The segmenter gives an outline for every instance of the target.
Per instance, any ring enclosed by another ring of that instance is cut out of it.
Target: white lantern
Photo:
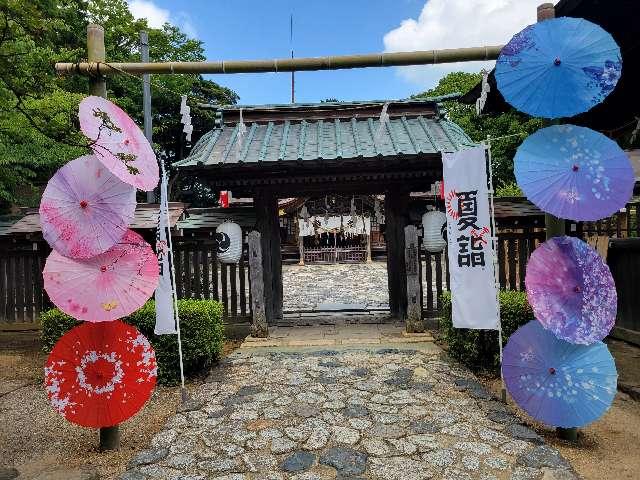
[[[446,247],[447,243],[445,239],[446,225],[447,220],[445,212],[435,210],[425,213],[422,218],[423,232],[423,243],[426,250],[433,253],[441,252]]]
[[[242,252],[242,229],[237,223],[225,221],[216,228],[217,256],[220,261],[227,264],[236,263],[240,260]]]

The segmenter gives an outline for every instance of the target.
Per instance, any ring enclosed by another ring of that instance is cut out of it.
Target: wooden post
[[[372,254],[371,235],[371,231],[369,231],[369,232],[366,236],[366,263],[371,263],[372,261]]]
[[[409,224],[408,215],[409,192],[402,190],[395,189],[385,192],[385,215],[386,221],[385,234],[387,253],[388,287],[389,291],[389,305],[392,316],[401,319],[405,319],[407,305],[405,256],[405,245],[404,228]]]
[[[102,26],[90,23],[87,27],[87,57],[89,62],[105,62],[104,30]],[[116,424],[116,426],[101,428],[99,434],[99,451],[119,449],[120,443],[120,435],[119,428]],[[89,79],[89,94],[106,98],[107,96],[106,81],[98,69]]]
[[[282,301],[283,297],[281,252],[277,197],[273,191],[264,189],[257,192],[254,198],[254,207],[256,214],[256,228],[261,234],[261,239],[266,319],[270,325],[282,318]]]
[[[264,280],[263,271],[263,261],[261,245],[261,234],[257,231],[253,231],[248,234],[249,252],[249,266],[250,270],[252,307],[252,316],[251,335],[254,337],[266,338],[268,335],[268,325],[265,310]]]
[[[105,62],[104,30],[102,26],[94,24],[89,24],[87,27],[87,57],[89,62]],[[100,69],[98,68],[89,79],[89,94],[106,98],[107,96],[106,81],[104,76],[100,73]]]
[[[409,225],[404,228],[405,244],[406,285],[407,291],[407,307],[406,330],[409,333],[416,333],[424,331],[424,326],[422,320],[422,313],[420,263],[418,236],[417,228],[413,225]]]
[[[298,232],[298,236],[299,256],[299,263],[300,267],[305,265],[304,260],[304,237],[300,235],[300,232]]]

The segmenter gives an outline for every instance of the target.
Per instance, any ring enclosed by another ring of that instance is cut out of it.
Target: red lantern
[[[228,208],[229,206],[229,191],[220,191],[219,202],[220,207],[224,208]]]

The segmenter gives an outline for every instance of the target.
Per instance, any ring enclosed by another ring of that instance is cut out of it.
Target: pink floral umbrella
[[[44,286],[52,302],[63,311],[76,319],[94,322],[109,321],[124,317],[141,307],[152,295],[158,284],[159,270],[156,256],[151,247],[139,234],[129,230],[119,242],[104,253],[88,259],[81,260],[64,257],[54,250],[48,258],[43,272]]]
[[[147,191],[154,189],[158,185],[159,173],[157,161],[151,146],[141,130],[123,110],[111,102],[101,97],[90,96],[83,99],[79,107],[79,117],[81,130],[92,142],[92,148],[94,152],[110,171],[123,181],[139,189]]]
[[[85,155],[66,164],[51,178],[43,194],[40,206],[40,221],[44,238],[59,253],[67,257],[78,258],[88,258],[103,253],[117,243],[127,232],[129,223],[133,220],[136,205],[135,188],[123,182],[114,175],[93,155]]]

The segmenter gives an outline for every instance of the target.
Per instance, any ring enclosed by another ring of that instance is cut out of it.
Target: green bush
[[[216,300],[178,300],[178,309],[180,318],[184,368],[187,377],[197,374],[210,365],[212,361],[218,359],[222,351],[224,339],[224,327],[222,321],[222,305]],[[158,382],[164,384],[176,384],[179,380],[179,358],[177,340],[177,335],[155,335],[155,302],[151,300],[138,310],[122,320],[127,323],[134,326],[147,337],[154,348],[158,365]],[[46,352],[50,351],[61,336],[75,326],[82,323],[56,309],[52,309],[41,313],[42,331],[41,335],[43,348]]]
[[[484,371],[499,372],[499,357],[498,332],[491,330],[477,330],[453,328],[452,321],[451,296],[450,292],[445,292],[442,297],[443,311],[440,329],[444,339],[448,344],[450,356],[460,361],[475,371]],[[527,300],[526,293],[518,291],[500,291],[500,312],[504,346],[506,344],[510,335],[519,327],[525,324],[534,318],[532,310]]]

